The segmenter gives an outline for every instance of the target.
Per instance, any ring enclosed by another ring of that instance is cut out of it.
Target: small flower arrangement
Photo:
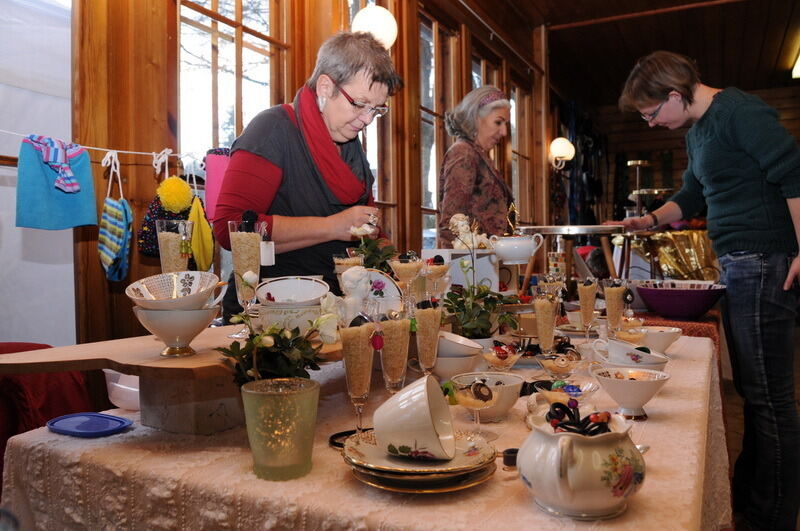
[[[323,313],[311,323],[306,333],[301,333],[298,327],[291,329],[275,324],[264,330],[259,332],[251,316],[246,312],[231,317],[231,323],[245,323],[248,330],[248,337],[243,344],[236,340],[227,347],[220,347],[215,349],[231,360],[235,369],[234,382],[240,386],[250,381],[273,378],[295,377],[310,378],[309,370],[320,370],[318,363],[322,360],[317,356],[323,344],[336,342],[338,317],[330,303],[323,300]],[[255,275],[248,271],[242,277],[242,281],[249,285]]]

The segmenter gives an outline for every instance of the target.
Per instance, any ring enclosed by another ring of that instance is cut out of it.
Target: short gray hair
[[[371,34],[364,32],[340,32],[325,41],[319,49],[315,68],[306,84],[313,89],[321,75],[325,74],[338,84],[344,84],[354,78],[358,73],[364,71],[372,84],[379,83],[387,86],[390,97],[403,87],[403,80],[396,71],[388,51]]]
[[[487,115],[496,108],[510,108],[511,104],[506,95],[496,87],[487,85],[473,90],[465,96],[462,100],[452,111],[445,113],[445,126],[449,135],[468,140],[474,140],[477,132],[477,120]]]

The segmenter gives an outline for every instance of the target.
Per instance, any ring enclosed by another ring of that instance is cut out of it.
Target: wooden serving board
[[[127,374],[153,378],[176,379],[209,379],[231,374],[232,370],[221,353],[213,349],[228,346],[233,340],[226,337],[240,329],[241,325],[207,328],[191,342],[191,347],[198,351],[196,355],[180,358],[166,358],[159,354],[166,346],[152,335],[8,354],[0,356],[0,374],[55,372],[78,370],[111,369]],[[341,359],[341,348],[339,344],[323,345],[320,356],[327,361],[337,361]]]

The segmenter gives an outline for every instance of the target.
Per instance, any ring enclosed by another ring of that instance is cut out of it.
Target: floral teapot
[[[506,265],[516,265],[527,264],[529,260],[541,246],[543,242],[543,237],[539,233],[531,235],[521,235],[499,236],[493,235],[489,238],[494,248],[496,256]]]
[[[535,503],[546,512],[558,516],[567,516],[578,519],[597,519],[614,517],[624,512],[627,507],[627,498],[639,490],[645,475],[645,464],[641,454],[630,438],[628,432],[630,427],[620,415],[612,415],[608,424],[609,432],[591,436],[568,432],[555,433],[552,427],[543,416],[537,418],[531,433],[523,443],[518,453],[517,462],[521,480],[533,494]]]

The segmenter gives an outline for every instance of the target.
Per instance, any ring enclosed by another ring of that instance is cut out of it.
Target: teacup
[[[596,355],[601,356],[596,352],[599,350],[607,350],[607,360],[612,363],[626,365],[650,365],[664,363],[668,358],[664,355],[658,352],[647,352],[637,349],[637,345],[625,341],[598,339],[591,343]]]
[[[449,406],[435,377],[429,375],[423,377],[402,389],[377,408],[373,417],[374,431],[378,446],[390,455],[421,459],[434,459],[451,460],[455,455],[455,436]]]

